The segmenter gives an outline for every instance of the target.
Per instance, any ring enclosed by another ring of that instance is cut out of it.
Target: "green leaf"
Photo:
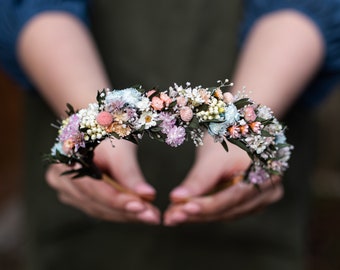
[[[102,91],[97,91],[96,99],[99,105],[102,105],[105,99],[106,95],[106,93],[105,89],[100,90]],[[101,95],[104,93],[104,96]]]
[[[234,101],[234,105],[238,108],[236,109],[240,109],[247,105],[250,105],[254,103],[248,98],[243,98],[239,100],[238,99],[235,103]]]
[[[268,137],[273,137],[268,131],[264,130],[261,131],[261,136]]]
[[[263,124],[265,126],[272,123],[273,122],[273,118],[272,118],[265,120],[259,117],[257,117],[255,121],[261,122],[261,124]]]
[[[251,154],[249,148],[244,144],[240,141],[232,138],[229,138],[228,141],[239,147],[243,150],[247,152],[249,154]]]
[[[217,88],[218,87],[210,87],[205,89],[209,92],[210,92],[211,95],[213,95],[213,94]]]
[[[190,122],[189,124],[189,128],[194,129],[198,129],[200,124],[198,119],[195,115]]]
[[[229,148],[228,147],[226,138],[225,137],[221,143],[224,148],[227,152],[229,152]]]
[[[68,103],[65,105],[67,106],[67,110],[65,111],[68,116],[70,116],[76,113],[72,105]]]
[[[163,129],[161,127],[157,126],[150,128],[149,130],[154,133],[157,133],[161,131]]]
[[[168,108],[170,109],[174,107],[177,103],[176,99],[175,101],[173,101],[169,104]]]

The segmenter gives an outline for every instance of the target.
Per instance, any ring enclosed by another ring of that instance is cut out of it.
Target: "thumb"
[[[204,145],[198,151],[196,160],[193,167],[181,185],[175,188],[170,194],[170,199],[174,202],[178,202],[187,200],[192,197],[202,196],[214,190],[220,182],[220,181],[229,180],[237,173],[244,171],[249,165],[249,158],[244,151],[233,145],[229,145],[229,153],[222,147],[220,143],[215,143],[213,139],[209,136],[205,137]]]
[[[98,148],[98,156],[96,152],[96,163],[103,167],[103,171],[105,171],[117,182],[130,192],[135,194],[151,202],[154,199],[156,192],[154,188],[149,184],[145,180],[138,163],[137,159],[136,150],[136,146],[130,142],[123,140],[113,140],[114,147],[111,145],[106,145],[111,142],[103,142]]]
[[[205,158],[203,157],[197,160],[187,176],[181,184],[171,191],[170,196],[171,201],[176,202],[182,202],[194,197],[200,196],[205,194],[212,190],[216,185],[222,176],[222,168],[220,169],[214,168],[213,159]]]

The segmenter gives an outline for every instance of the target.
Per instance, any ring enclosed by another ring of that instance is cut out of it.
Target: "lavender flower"
[[[264,169],[257,167],[255,170],[250,172],[248,176],[248,179],[251,183],[256,184],[260,184],[266,181],[269,177],[269,175]]]
[[[59,139],[61,143],[63,143],[67,141],[71,142],[74,147],[75,151],[77,151],[81,147],[85,147],[84,137],[82,133],[79,130],[80,119],[78,115],[77,114],[73,114],[68,118],[68,122],[61,131],[61,134],[59,135]]]
[[[167,112],[161,112],[159,115],[159,120],[161,120],[160,127],[162,128],[161,132],[165,134],[168,134],[169,132],[174,126],[176,122],[176,120],[174,116]]]
[[[176,147],[180,145],[184,142],[186,133],[184,128],[180,126],[173,126],[169,131],[167,134],[166,143],[171,146],[174,147]]]

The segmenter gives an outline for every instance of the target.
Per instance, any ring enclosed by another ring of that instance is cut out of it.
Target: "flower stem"
[[[115,189],[120,192],[129,194],[137,196],[146,201],[150,202],[154,200],[154,195],[148,195],[138,194],[125,187],[112,178],[108,175],[107,174],[103,174],[101,179],[106,183]]]

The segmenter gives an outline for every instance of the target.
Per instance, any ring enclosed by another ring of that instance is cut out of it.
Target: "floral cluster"
[[[218,87],[204,88],[200,86],[193,87],[188,82],[184,87],[176,84],[165,91],[152,90],[146,91],[139,87],[134,87],[121,90],[104,89],[97,94],[97,103],[89,104],[88,108],[76,111],[69,105],[68,118],[60,122],[59,134],[49,157],[50,163],[81,164],[81,169],[71,170],[65,173],[76,173],[76,177],[87,175],[100,179],[100,173],[93,163],[93,151],[100,142],[108,138],[123,139],[138,143],[145,134],[174,147],[180,146],[185,140],[192,140],[196,146],[203,145],[203,136],[207,132],[228,150],[227,142],[233,143],[246,151],[253,161],[245,176],[245,181],[255,184],[260,184],[274,175],[281,175],[288,167],[288,162],[293,147],[287,143],[283,127],[273,115],[272,111],[266,106],[257,104],[241,92],[235,96],[224,90],[226,86],[232,85],[225,81],[218,81]]]

